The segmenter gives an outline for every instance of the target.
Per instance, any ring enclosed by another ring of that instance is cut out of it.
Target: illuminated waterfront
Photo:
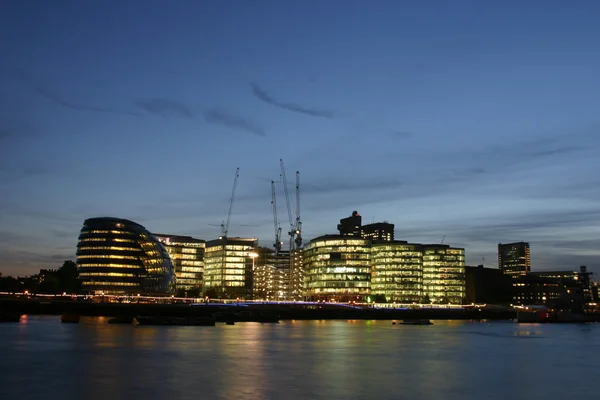
[[[0,325],[0,349],[3,361],[0,367],[0,398],[70,398],[279,399],[508,399],[577,398],[594,397],[597,356],[600,346],[600,324],[580,325],[523,325],[507,322],[482,323],[438,321],[432,326],[409,326],[391,325],[390,321],[288,321],[277,324],[240,323],[233,326],[219,324],[215,327],[145,327],[130,325],[109,325],[106,318],[82,318],[80,324],[60,324],[58,316],[24,316],[21,323]]]

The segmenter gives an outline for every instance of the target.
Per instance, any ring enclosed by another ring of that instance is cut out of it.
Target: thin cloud
[[[152,98],[150,99],[141,99],[135,102],[136,106],[152,114],[167,117],[172,116],[193,119],[193,113],[183,104],[170,100],[158,98]]]
[[[37,93],[46,98],[64,107],[79,111],[89,111],[103,113],[125,115],[140,116],[140,114],[134,112],[123,110],[93,106],[81,103],[72,102],[63,98],[53,91],[48,89],[41,86],[38,86],[35,88]]]
[[[319,109],[307,107],[292,103],[280,101],[274,98],[268,93],[263,89],[256,84],[251,84],[253,93],[255,97],[264,102],[287,110],[312,116],[326,118],[333,118],[334,114],[333,111]]]
[[[204,115],[206,122],[217,125],[220,125],[254,134],[255,135],[265,137],[267,136],[266,132],[260,127],[254,123],[240,116],[227,113],[221,110],[214,108],[205,111]]]

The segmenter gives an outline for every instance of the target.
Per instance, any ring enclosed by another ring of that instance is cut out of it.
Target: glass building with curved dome
[[[77,261],[83,291],[90,294],[169,295],[175,292],[175,272],[169,255],[164,247],[153,234],[137,223],[123,219],[107,217],[86,219],[81,230],[77,247]]]

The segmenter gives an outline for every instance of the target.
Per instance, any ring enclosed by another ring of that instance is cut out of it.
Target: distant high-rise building
[[[394,224],[386,222],[380,222],[364,225],[362,225],[362,237],[368,239],[375,241],[394,241]]]
[[[528,242],[517,242],[515,243],[504,244],[500,243],[498,245],[498,262],[499,268],[503,273],[513,275],[524,275],[531,271],[530,246]]]
[[[188,236],[184,236],[164,234],[154,234],[155,237],[163,244],[170,256],[175,267],[176,279],[176,288],[178,291],[201,290],[203,278],[204,264],[205,241]]]
[[[252,295],[253,285],[253,269],[254,259],[259,255],[255,252],[257,241],[255,238],[228,238],[230,237],[207,241],[206,243],[204,263],[205,263],[203,288],[205,296],[217,298],[244,299],[250,299]]]
[[[351,236],[359,238],[363,237],[362,236],[362,218],[357,211],[353,211],[351,216],[346,218],[341,219],[337,227],[337,228],[341,236]]]
[[[423,259],[422,246],[418,244],[410,244],[404,241],[381,241],[372,243],[371,254],[371,264],[372,268],[371,279],[371,294],[376,295],[384,295],[387,302],[413,303],[422,301],[423,296]]]
[[[431,303],[446,303],[461,304],[465,298],[465,252],[463,248],[451,248],[450,246],[441,244],[433,244],[431,245],[423,245],[423,287],[424,295]]]

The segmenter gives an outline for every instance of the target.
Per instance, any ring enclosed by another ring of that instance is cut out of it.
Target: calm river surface
[[[0,323],[0,399],[197,399],[459,399],[570,399],[597,398],[600,384],[600,324],[584,325],[526,325],[507,322],[477,322],[435,321],[434,326],[412,326],[392,325],[390,321],[290,321],[277,324],[239,323],[234,326],[219,324],[215,327],[156,327],[129,325],[109,325],[106,318],[82,318],[81,324],[62,324],[57,316],[28,316],[18,324]]]

